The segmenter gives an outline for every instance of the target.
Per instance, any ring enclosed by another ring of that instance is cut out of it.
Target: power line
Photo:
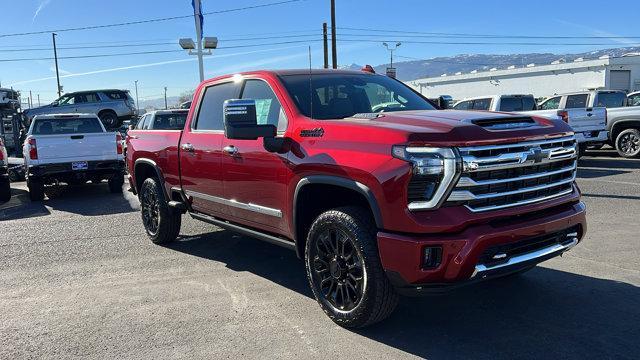
[[[411,44],[426,44],[449,45],[498,45],[521,46],[610,46],[615,44],[607,43],[553,43],[531,42],[459,42],[437,41],[421,41],[409,40],[409,41],[398,39],[391,39],[383,38],[375,40],[361,39],[348,39],[340,38],[336,41],[353,42],[372,42],[376,43],[400,41]]]
[[[69,28],[44,30],[40,31],[16,33],[0,34],[0,38],[8,37],[32,35],[41,34],[75,31],[98,29],[134,25],[175,20],[179,19],[192,18],[193,14],[177,16],[150,19],[117,23]],[[261,8],[275,6],[304,1],[308,0],[284,0],[281,1],[255,5],[229,9],[216,11],[206,12],[201,15],[211,15],[227,13]]]
[[[435,36],[443,36],[457,38],[493,38],[516,39],[640,39],[640,36],[553,36],[531,35],[508,35],[486,34],[456,33],[434,32],[405,31],[401,30],[390,30],[367,28],[340,27],[341,30],[365,31],[386,33],[409,34],[426,35],[430,37]]]

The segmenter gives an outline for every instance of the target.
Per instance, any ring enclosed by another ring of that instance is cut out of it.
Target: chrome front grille
[[[576,174],[577,164],[577,151],[575,138],[572,136],[559,138],[502,145],[494,145],[459,148],[463,163],[463,171],[455,187],[447,199],[447,205],[463,205],[475,212],[489,211],[540,202],[571,193]]]

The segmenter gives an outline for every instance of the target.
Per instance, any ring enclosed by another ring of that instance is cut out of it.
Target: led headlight
[[[456,167],[457,159],[455,151],[450,148],[419,147],[394,146],[392,150],[393,156],[411,163],[412,165],[412,178],[409,184],[408,199],[408,206],[410,210],[419,210],[432,209],[436,207],[440,204],[443,197],[456,176]]]

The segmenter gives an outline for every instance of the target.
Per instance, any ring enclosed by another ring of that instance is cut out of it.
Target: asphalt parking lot
[[[562,258],[553,259],[522,276],[485,283],[436,297],[403,299],[391,319],[364,330],[348,331],[333,324],[317,305],[306,282],[303,264],[292,252],[184,217],[180,241],[165,247],[153,245],[145,236],[135,199],[109,194],[106,184],[71,188],[41,204],[29,203],[24,183],[13,183],[14,199],[0,208],[0,358],[220,358],[429,358],[433,359],[594,358],[640,358],[640,160],[615,159],[612,151],[591,152],[580,162],[579,181],[588,209],[589,231],[585,240]]]

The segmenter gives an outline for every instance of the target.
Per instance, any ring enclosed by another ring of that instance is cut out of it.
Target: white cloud
[[[639,42],[635,39],[626,38],[618,34],[613,33],[609,32],[593,27],[568,21],[561,19],[553,19],[558,23],[575,27],[585,30],[589,31],[593,36],[604,37],[609,37],[611,41],[621,44],[631,46],[638,46]]]
[[[32,19],[32,22],[36,20],[35,19],[39,14],[52,0],[41,0],[40,3],[35,12]]]
[[[63,69],[64,68],[58,67],[58,73],[62,75],[66,75],[71,74],[71,72]],[[51,72],[55,73],[56,69],[55,70],[55,66],[51,65],[50,68],[49,68]]]

